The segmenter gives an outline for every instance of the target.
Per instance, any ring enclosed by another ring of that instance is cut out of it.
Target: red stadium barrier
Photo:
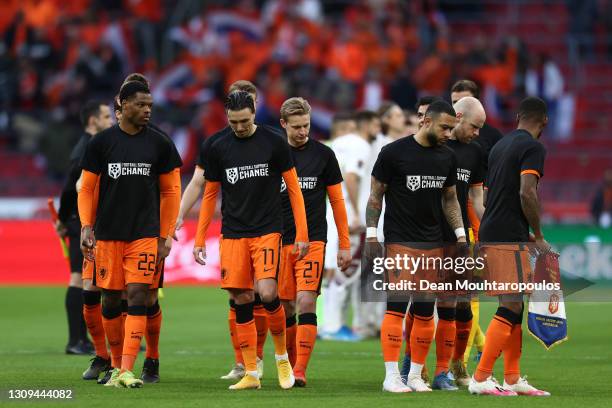
[[[0,285],[12,285],[67,284],[69,280],[69,264],[63,259],[59,240],[50,221],[11,221],[1,220],[0,225]],[[178,233],[179,241],[174,242],[172,252],[166,260],[164,279],[165,284],[201,284],[214,285],[218,283],[220,278],[218,243],[218,238],[220,231],[220,221],[213,221],[209,229],[209,238],[207,242],[207,266],[201,266],[193,260],[192,250],[195,237],[196,225],[195,221],[188,221]]]

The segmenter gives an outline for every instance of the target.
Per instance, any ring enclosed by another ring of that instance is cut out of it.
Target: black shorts
[[[82,273],[83,262],[84,258],[80,248],[80,237],[78,236],[68,235],[69,243],[69,256],[71,271],[71,273]]]

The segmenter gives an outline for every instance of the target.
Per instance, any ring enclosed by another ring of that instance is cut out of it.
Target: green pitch
[[[162,303],[164,318],[162,327],[160,369],[161,383],[130,390],[103,387],[79,378],[88,364],[89,358],[63,355],[67,332],[63,303],[65,288],[36,288],[2,287],[0,291],[0,389],[2,393],[0,404],[8,406],[62,406],[114,407],[124,406],[141,407],[328,407],[375,407],[408,404],[436,407],[553,407],[558,408],[608,406],[612,400],[612,303],[569,303],[567,307],[570,340],[547,352],[529,336],[525,337],[522,368],[534,384],[550,391],[553,397],[540,399],[524,397],[507,399],[471,396],[464,390],[453,393],[436,392],[426,395],[407,394],[395,395],[381,392],[384,370],[378,341],[348,343],[318,341],[308,370],[308,388],[283,391],[277,386],[271,341],[266,345],[265,374],[261,391],[227,391],[229,383],[218,378],[229,370],[233,359],[227,328],[227,302],[225,294],[220,289],[192,287],[167,288]],[[8,402],[6,390],[11,388],[28,389],[74,389],[73,402]],[[495,304],[484,302],[481,306],[481,322],[485,327],[494,310]],[[140,375],[142,356],[137,362],[135,372]],[[501,363],[495,371],[501,379]],[[433,370],[433,357],[427,365]],[[469,370],[473,371],[474,363],[470,363]]]

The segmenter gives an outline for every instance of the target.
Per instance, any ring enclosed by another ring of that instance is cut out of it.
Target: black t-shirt
[[[210,148],[215,141],[225,135],[233,133],[231,127],[227,126],[209,137],[208,137],[202,142],[196,164],[201,168],[205,169],[207,165],[207,161]],[[281,137],[285,137],[281,131],[274,127],[267,125],[256,125],[270,131],[270,132],[278,134]]]
[[[281,233],[282,213],[280,191],[282,173],[293,168],[293,162],[287,141],[277,133],[259,125],[253,135],[247,138],[239,138],[232,132],[224,134],[211,144],[207,157],[205,180],[221,182],[222,190],[222,233],[225,238],[255,237],[275,232]]]
[[[178,154],[178,150],[177,150],[173,140],[172,139],[167,133],[159,127],[153,123],[149,122],[150,123],[146,126],[150,129],[155,131],[159,133],[166,139],[171,143],[172,147],[176,152],[176,154]]]
[[[137,135],[128,135],[116,125],[99,133],[89,142],[81,164],[83,169],[100,175],[100,191],[95,224],[96,239],[103,240],[133,241],[142,238],[159,236],[160,223],[159,194],[159,175],[170,172],[183,164],[172,141],[161,132],[147,125]]]
[[[292,154],[305,204],[309,237],[309,241],[321,241],[326,242],[327,238],[326,205],[326,187],[337,184],[343,181],[338,162],[334,153],[329,147],[311,138],[310,137],[306,144],[299,148],[291,147]],[[295,223],[289,197],[284,180],[281,181],[281,192],[283,211],[283,244],[292,244],[295,240]]]
[[[60,206],[58,212],[58,216],[61,222],[67,227],[69,235],[73,236],[80,234],[80,222],[78,216],[76,183],[80,177],[81,171],[80,162],[85,152],[86,146],[92,136],[87,133],[83,133],[71,152],[69,157],[70,163],[70,168],[60,198]]]
[[[487,168],[488,168],[487,160],[490,152],[492,148],[498,141],[502,139],[503,135],[498,129],[486,123],[482,127],[479,132],[479,136],[473,141],[482,147],[483,155],[483,167],[485,172],[484,177],[486,177]]]
[[[528,242],[529,227],[528,222],[523,213],[520,200],[520,182],[521,174],[526,171],[535,171],[542,178],[546,152],[544,146],[524,130],[515,130],[507,135],[493,147],[490,153],[489,161],[490,165],[486,182],[487,192],[487,198],[485,210],[479,232],[479,239],[483,242]]]
[[[196,165],[204,170],[207,166],[208,152],[209,154],[210,147],[215,141],[224,135],[232,132],[231,128],[228,126],[208,137],[202,142]]]
[[[455,152],[457,163],[457,182],[456,184],[457,198],[461,208],[463,223],[467,236],[467,229],[470,226],[467,211],[467,204],[470,186],[483,183],[483,157],[482,148],[478,145],[474,143],[462,143],[456,140],[449,140],[446,145]],[[445,220],[443,233],[445,242],[456,242],[456,237],[455,232]]]
[[[446,146],[436,147],[424,147],[417,143],[412,135],[386,145],[381,151],[371,174],[379,181],[388,185],[384,198],[386,205],[384,224],[385,242],[442,242],[441,220],[442,208],[441,204],[443,188],[456,185],[456,160],[454,152]]]

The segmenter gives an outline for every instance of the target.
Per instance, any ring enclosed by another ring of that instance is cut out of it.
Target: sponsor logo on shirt
[[[121,163],[109,163],[108,168],[108,173],[111,178],[117,179],[121,174]]]
[[[438,189],[443,188],[446,176],[415,175],[414,175],[406,175],[406,186],[409,190],[414,192],[419,189]]]
[[[231,184],[235,184],[238,179],[238,172],[237,167],[232,167],[234,168],[230,168],[226,169],[226,175],[228,180]]]
[[[114,179],[117,179],[121,176],[139,175],[146,176],[150,176],[151,164],[147,163],[108,163],[108,176]]]
[[[267,177],[269,174],[269,170],[268,163],[262,163],[258,164],[244,166],[228,168],[225,169],[227,179],[229,183],[234,184],[240,180],[256,177]]]
[[[407,178],[407,188],[412,191],[415,191],[420,188],[420,184],[421,176],[417,175],[408,175]]]
[[[460,181],[467,183],[469,183],[471,176],[471,171],[467,169],[458,168],[457,171],[457,180]]]
[[[318,177],[298,177],[298,180],[301,190],[313,190],[317,187]],[[280,193],[284,192],[287,188],[286,184],[284,180],[285,179],[281,179],[281,188]]]
[[[317,187],[318,177],[299,177],[298,181],[299,181],[300,186],[301,190],[313,190]]]

